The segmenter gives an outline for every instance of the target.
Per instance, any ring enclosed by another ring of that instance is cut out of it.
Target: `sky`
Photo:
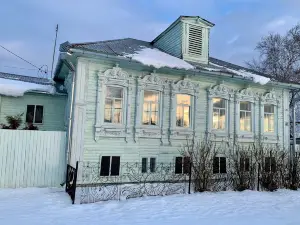
[[[72,43],[97,41],[130,37],[147,41],[151,41],[181,15],[194,16],[199,16],[217,24],[211,29],[210,46],[210,55],[217,58],[241,65],[257,56],[255,49],[257,42],[264,36],[270,33],[278,33],[282,34],[300,22],[300,0],[150,0],[87,0],[83,1],[75,0],[6,0],[1,2],[0,13],[0,44],[10,50],[36,65],[44,69],[48,68],[48,75],[52,74],[51,69],[56,23],[59,27],[54,68],[59,54],[59,44],[68,41]],[[44,76],[35,68],[0,48],[0,71],[33,76]]]

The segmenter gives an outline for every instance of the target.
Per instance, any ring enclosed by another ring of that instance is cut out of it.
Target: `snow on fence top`
[[[37,91],[46,92],[52,94],[56,93],[55,92],[55,90],[54,86],[50,85],[45,85],[32,83],[16,80],[12,80],[8,79],[0,78],[0,95],[12,96],[16,97],[23,96],[25,92],[32,91]]]
[[[190,70],[188,69],[195,69],[193,68],[195,67],[188,63],[183,60],[170,55],[159,50],[154,48],[141,48],[143,49],[139,50],[132,54],[127,54],[125,53],[124,57],[129,58],[131,58],[143,64],[148,66],[152,66],[158,69],[164,67],[165,67]]]

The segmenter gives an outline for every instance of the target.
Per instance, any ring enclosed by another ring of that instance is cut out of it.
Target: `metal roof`
[[[72,44],[68,42],[61,44],[60,51],[67,52],[70,48],[74,48],[79,49],[85,51],[96,52],[104,54],[112,55],[117,56],[122,56],[128,54],[132,54],[144,48],[154,48],[154,46],[149,42],[144,41],[131,38],[126,38],[122,39],[111,40],[92,42],[80,43],[76,43]],[[222,72],[232,74],[226,70],[226,68],[234,70],[242,70],[259,75],[269,77],[269,76],[250,69],[221,60],[213,57],[209,57],[209,64],[205,64],[190,62],[189,63],[193,65],[198,69],[210,71],[210,69],[218,69]],[[225,67],[223,72],[221,67]]]
[[[46,78],[33,77],[29,76],[15,74],[0,72],[0,78],[2,78],[7,79],[20,81],[25,82],[38,84],[45,85],[53,85],[54,83],[53,81]]]

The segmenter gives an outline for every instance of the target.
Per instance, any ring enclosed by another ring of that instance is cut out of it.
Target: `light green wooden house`
[[[28,123],[38,127],[39,130],[44,131],[66,131],[66,126],[65,121],[67,121],[65,110],[67,95],[64,89],[59,89],[59,84],[54,85],[54,83],[47,79],[42,78],[25,76],[13,74],[3,73],[0,72],[0,124],[8,125],[6,118],[8,116],[14,116],[22,114],[22,123],[19,129],[23,129]]]
[[[289,95],[290,90],[299,88],[298,85],[270,81],[268,77],[251,70],[209,56],[209,36],[214,24],[197,16],[181,16],[151,42],[128,38],[124,39],[72,44],[68,42],[61,44],[59,58],[54,78],[56,82],[65,82],[68,91],[67,112],[70,116],[69,131],[69,163],[74,166],[79,161],[100,162],[106,159],[107,170],[111,171],[122,162],[141,162],[146,163],[175,162],[175,158],[180,156],[178,149],[189,139],[199,140],[209,133],[217,141],[226,143],[232,147],[236,144],[250,144],[255,142],[273,145],[282,148],[288,149],[290,144]]]

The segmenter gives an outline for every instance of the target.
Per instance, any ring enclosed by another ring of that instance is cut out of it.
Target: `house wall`
[[[75,114],[76,121],[73,132],[76,133],[76,137],[82,138],[83,142],[82,150],[79,142],[72,147],[72,151],[77,153],[75,160],[84,161],[99,162],[102,156],[121,156],[121,162],[141,162],[141,158],[146,156],[157,157],[157,163],[164,162],[174,162],[176,156],[180,156],[179,148],[186,143],[186,137],[193,138],[195,132],[195,140],[200,140],[207,132],[213,135],[215,141],[228,143],[230,147],[235,143],[247,144],[258,142],[277,146],[279,148],[288,148],[289,144],[288,90],[280,88],[255,84],[249,81],[238,81],[232,78],[208,76],[204,74],[196,77],[191,74],[190,78],[184,80],[182,76],[172,74],[153,74],[164,81],[157,86],[164,85],[161,102],[162,126],[157,130],[150,131],[140,127],[136,123],[140,103],[139,98],[140,88],[138,80],[150,74],[149,72],[129,69],[133,67],[112,69],[112,65],[102,61],[90,61],[86,59],[79,59],[77,67],[76,95],[81,102],[77,104],[79,120]],[[126,85],[128,100],[124,100],[124,109],[128,109],[125,114],[126,124],[121,127],[105,127],[105,124],[101,124],[104,109],[103,98],[105,94],[105,86],[103,82],[108,81],[119,81],[121,85]],[[192,129],[185,131],[174,127],[174,94],[181,91],[192,93],[195,97],[194,105],[192,106],[194,117]],[[225,132],[214,132],[211,128],[212,115],[211,110],[211,100],[212,96],[227,98],[228,110],[227,126]],[[239,112],[237,111],[238,103],[241,99],[248,99],[253,101],[253,132],[249,133],[240,132],[237,124]],[[262,125],[263,117],[262,111],[264,102],[271,102],[276,104],[276,132],[271,135],[264,133]],[[181,85],[183,87],[173,86],[170,83],[166,84],[166,79]],[[110,74],[117,77],[105,79]],[[243,90],[247,91],[243,94],[237,95]],[[250,84],[250,88],[246,89]]]
[[[23,113],[23,123],[21,126],[22,129],[25,125],[27,105],[43,105],[44,107],[43,124],[36,124],[40,130],[45,131],[65,131],[65,112],[66,100],[67,96],[63,95],[54,95],[34,93],[26,93],[24,96],[20,97],[0,96],[0,124],[7,124],[5,117],[8,116],[13,116],[18,114]]]
[[[154,46],[158,48],[163,50],[165,52],[176,57],[181,58],[182,56],[182,38],[183,26],[182,22],[180,22],[176,25],[164,35],[154,43]]]

